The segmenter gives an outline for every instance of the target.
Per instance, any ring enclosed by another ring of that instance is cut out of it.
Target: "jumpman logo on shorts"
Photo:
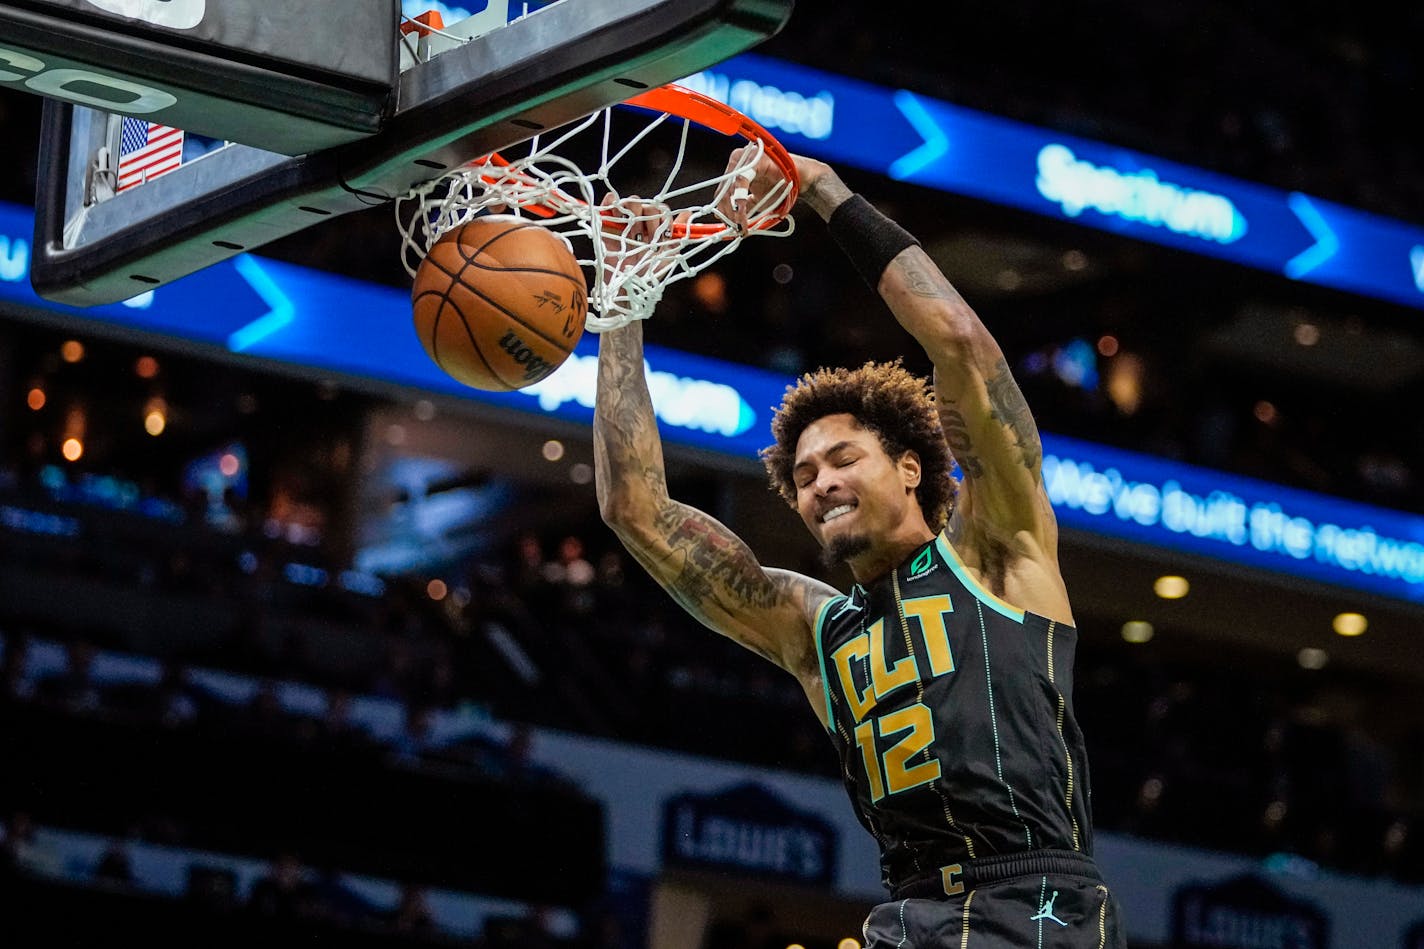
[[[1066,927],[1067,923],[1056,917],[1053,911],[1054,903],[1058,895],[1058,891],[1053,891],[1052,896],[1045,901],[1043,903],[1036,914],[1030,917],[1030,921],[1041,921],[1047,919],[1059,924],[1061,926]]]

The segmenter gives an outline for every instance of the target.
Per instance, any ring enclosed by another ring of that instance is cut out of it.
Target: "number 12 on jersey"
[[[929,708],[920,702],[905,708],[861,722],[854,730],[854,737],[867,773],[873,802],[878,802],[887,794],[894,794],[937,780],[940,775],[940,763],[933,757],[910,766],[909,761],[927,748],[934,739],[933,719]],[[879,739],[886,740],[902,732],[907,733],[883,752],[879,752]]]

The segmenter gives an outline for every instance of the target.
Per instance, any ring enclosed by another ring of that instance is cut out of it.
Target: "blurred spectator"
[[[259,675],[281,675],[286,669],[286,661],[290,656],[288,637],[278,624],[274,607],[245,597],[238,608],[238,613],[233,629],[233,645],[228,658],[237,668]],[[268,590],[272,582],[270,578],[258,586]],[[261,569],[271,570],[270,562],[263,560]]]
[[[271,679],[259,679],[255,692],[245,708],[238,717],[238,730],[259,738],[286,738],[293,719],[282,707],[276,684]]]
[[[574,535],[567,535],[559,543],[555,557],[543,564],[541,568],[544,580],[551,584],[565,584],[577,587],[586,586],[595,579],[595,570],[584,554],[584,544],[581,538]]]
[[[552,925],[551,912],[547,907],[535,907],[529,915],[520,917],[490,917],[485,924],[484,941],[486,949],[557,949],[560,943]]]
[[[30,652],[30,636],[24,632],[12,632],[5,635],[3,659],[0,659],[0,700],[17,701],[23,702],[33,699],[36,693],[36,686],[33,680],[28,674],[28,663]]]
[[[418,697],[421,691],[419,683],[420,669],[412,644],[402,637],[394,636],[387,639],[385,661],[376,671],[369,691],[375,696],[402,702],[412,701]]]
[[[424,704],[417,704],[406,707],[402,731],[390,741],[393,755],[396,760],[406,763],[416,763],[427,755],[440,749],[442,745],[437,739],[435,731],[436,720],[434,709]]]
[[[186,884],[184,894],[184,900],[210,912],[227,913],[239,907],[235,873],[227,867],[209,866],[194,862],[187,867]]]
[[[634,949],[634,944],[618,914],[610,910],[606,910],[597,913],[586,925],[587,931],[587,943],[590,949]]]
[[[292,921],[314,915],[313,896],[306,881],[302,865],[296,854],[291,852],[282,852],[277,855],[269,866],[268,873],[255,881],[249,894],[246,905],[250,912],[263,917],[286,921]]]
[[[423,887],[412,883],[403,883],[398,902],[390,918],[390,927],[399,933],[408,934],[427,935],[435,931],[435,922]]]
[[[599,556],[596,567],[596,588],[595,617],[600,624],[605,626],[622,622],[636,602],[635,596],[629,585],[622,554],[619,550],[611,548],[606,550]]]
[[[544,591],[546,580],[544,568],[545,562],[542,546],[537,535],[531,532],[522,532],[514,539],[512,563],[509,578],[509,587],[528,604],[538,603],[537,599]]]
[[[131,856],[127,844],[119,839],[111,839],[100,856],[94,871],[94,878],[96,882],[113,887],[130,887],[134,882]]]
[[[5,867],[40,876],[59,876],[63,868],[59,855],[42,841],[30,812],[22,809],[13,810],[9,819],[0,830],[0,861]]]
[[[93,663],[98,651],[93,643],[78,638],[65,644],[66,665],[63,671],[40,680],[37,689],[37,697],[40,702],[55,707],[61,707],[71,712],[89,714],[97,712],[102,705],[103,696],[100,685],[93,680]]]
[[[515,780],[528,780],[539,771],[532,758],[533,733],[529,727],[522,723],[516,723],[511,726],[509,740],[503,749],[508,763],[510,777]]]
[[[559,544],[557,560],[548,566],[551,584],[559,591],[560,608],[564,616],[580,620],[586,619],[594,613],[597,603],[594,585],[597,578],[596,570],[586,557],[583,539],[570,535],[563,538]]]
[[[156,691],[154,702],[158,720],[165,728],[174,728],[191,725],[197,720],[200,711],[199,693],[188,680],[188,669],[183,663],[173,660],[163,660],[162,665],[162,677]]]
[[[461,697],[461,684],[458,680],[452,647],[448,642],[441,640],[433,644],[433,654],[428,666],[427,682],[424,691],[424,701],[436,708],[446,709],[451,708]]]
[[[0,824],[0,869],[8,871],[16,869],[19,864],[19,851],[33,836],[33,824],[27,811],[13,811],[8,820]]]
[[[369,738],[366,733],[352,717],[352,695],[340,688],[328,690],[326,694],[326,709],[315,730],[315,740],[324,749],[336,752],[350,751],[369,746]]]
[[[331,924],[348,927],[368,925],[376,921],[377,915],[370,902],[346,885],[340,873],[330,866],[321,866],[313,871],[307,887],[304,907],[307,914]]]
[[[777,933],[774,912],[765,904],[757,903],[749,906],[739,918],[715,920],[709,927],[701,949],[782,949],[790,942]]]

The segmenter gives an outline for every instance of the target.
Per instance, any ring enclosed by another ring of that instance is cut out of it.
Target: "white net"
[[[795,224],[785,213],[796,186],[785,178],[746,210],[745,222],[739,224],[729,209],[747,200],[747,187],[768,146],[759,138],[751,137],[735,163],[716,174],[685,182],[689,134],[698,123],[667,112],[655,113],[645,127],[614,149],[613,107],[531,141],[526,156],[510,160],[496,155],[474,161],[441,178],[419,186],[396,204],[404,267],[413,278],[430,247],[446,232],[484,213],[517,214],[562,234],[590,279],[588,331],[601,332],[650,316],[668,284],[692,277],[739,246],[750,235],[786,236]],[[649,157],[673,153],[651,145],[654,131],[682,124],[668,170],[647,194],[633,193],[647,177],[622,166],[646,164]],[[597,166],[587,172],[562,153],[597,154]]]

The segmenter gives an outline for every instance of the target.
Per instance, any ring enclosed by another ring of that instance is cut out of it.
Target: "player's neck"
[[[857,583],[865,587],[883,578],[935,537],[934,532],[919,518],[907,522],[900,531],[858,556],[848,559],[848,565]]]

